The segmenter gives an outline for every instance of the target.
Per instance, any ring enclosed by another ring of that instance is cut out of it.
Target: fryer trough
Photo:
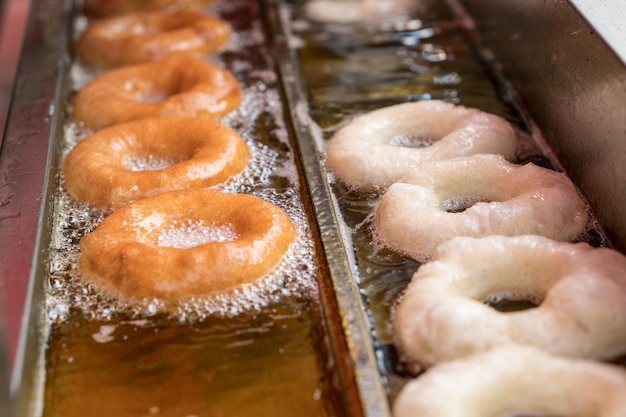
[[[285,336],[305,338],[322,381],[311,383],[322,402],[315,415],[390,416],[390,405],[406,378],[388,334],[387,322],[394,295],[401,292],[417,265],[387,252],[372,261],[359,250],[368,232],[360,223],[365,222],[372,203],[367,197],[354,194],[330,180],[322,159],[324,142],[342,120],[383,104],[437,97],[501,114],[526,132],[542,155],[531,155],[541,162],[563,168],[586,197],[599,224],[588,239],[626,251],[626,105],[626,53],[623,47],[624,32],[619,23],[626,13],[619,3],[570,1],[427,0],[416,4],[415,17],[423,26],[376,29],[362,28],[346,35],[338,25],[307,21],[302,0],[236,0],[230,13],[249,11],[248,22],[264,35],[259,52],[262,70],[279,96],[283,128],[289,144],[312,237],[319,295],[299,303],[316,305],[300,319],[304,326]],[[5,320],[0,340],[6,339],[14,416],[55,416],[45,401],[51,399],[46,381],[50,358],[60,358],[47,350],[62,343],[62,339],[54,339],[55,331],[71,340],[71,328],[50,326],[48,305],[56,212],[59,202],[59,164],[64,152],[58,141],[66,135],[73,74],[73,46],[77,12],[71,0],[33,0],[7,126],[0,144],[0,318]],[[455,60],[437,60],[425,45],[454,45],[445,51]],[[75,327],[97,332],[107,322],[78,321]],[[421,54],[401,56],[415,67],[397,69],[398,50]],[[259,327],[271,334],[279,327],[265,323],[261,312]],[[415,68],[425,62],[430,70],[424,78]],[[376,59],[381,63],[380,69],[359,67]],[[155,326],[166,334],[171,324],[168,320]],[[290,307],[275,307],[283,313],[292,314]],[[278,319],[275,323],[292,326],[294,322]],[[200,323],[193,331],[204,336]],[[159,408],[145,410],[158,416]],[[322,70],[329,67],[335,70],[329,75]],[[282,397],[290,392],[277,390]]]

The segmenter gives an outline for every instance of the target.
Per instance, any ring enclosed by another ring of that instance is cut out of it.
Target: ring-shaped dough
[[[412,13],[417,7],[416,1],[408,0],[350,0],[346,1],[320,0],[312,0],[306,3],[306,14],[313,20],[330,23],[348,24],[361,23],[379,23],[405,20],[409,18]]]
[[[186,10],[197,9],[209,4],[212,0],[83,0],[83,11],[87,16],[99,18],[108,16],[119,15],[136,12],[155,11],[159,10],[161,11],[174,12],[182,10]]]
[[[129,299],[151,297],[172,301],[229,292],[242,285],[256,282],[277,265],[297,235],[297,229],[286,214],[278,207],[257,197],[244,194],[229,194],[207,189],[193,189],[166,193],[132,202],[122,207],[109,216],[92,232],[83,237],[80,242],[81,256],[78,264],[82,273],[112,295]],[[163,236],[182,228],[200,229],[195,234],[211,237],[203,240],[189,247],[190,233],[185,233],[184,247],[171,246],[163,242]]]
[[[111,70],[90,81],[76,96],[73,103],[73,115],[76,121],[80,122],[90,129],[97,130],[116,124],[144,118],[157,117],[189,116],[216,119],[235,109],[240,104],[243,92],[236,78],[228,71],[216,65],[192,57],[180,56]]]
[[[158,60],[177,55],[187,55],[196,56],[213,54],[229,42],[231,34],[231,26],[222,20],[202,12],[194,11],[187,11],[172,13],[158,11],[147,13],[136,13],[101,20],[90,24],[77,43],[77,54],[83,63],[107,68],[123,66]]]
[[[549,355],[539,350],[520,346],[510,345],[465,359],[440,364],[408,383],[402,390],[394,403],[393,417],[477,417],[522,416],[614,417],[622,417],[626,408],[626,373],[619,367],[586,360],[561,358]]]
[[[626,352],[626,257],[613,249],[596,249],[585,243],[564,243],[533,235],[509,237],[495,235],[482,238],[457,237],[441,245],[434,260],[421,266],[413,277],[394,313],[393,326],[395,340],[409,363],[426,366],[453,359],[466,357],[481,351],[509,343],[531,345],[552,353],[564,356],[600,359],[613,359]],[[540,305],[533,308],[511,312],[502,312],[484,303],[501,299],[529,300]]]
[[[250,153],[243,139],[233,130],[215,121],[195,118],[160,118],[140,120],[113,126],[99,131],[80,142],[66,157],[63,167],[66,190],[75,198],[97,206],[106,205],[116,207],[134,200],[178,189],[207,187],[222,183],[245,169],[250,158]],[[150,160],[156,168],[149,165]]]
[[[541,235],[558,240],[569,241],[579,236],[587,225],[588,210],[569,178],[564,174],[531,164],[517,165],[507,162],[502,156],[485,154],[451,159],[447,161],[422,166],[391,186],[382,197],[374,218],[374,235],[382,244],[407,255],[421,262],[427,261],[435,252],[438,245],[456,236],[468,236],[479,237],[495,234],[511,236],[529,234]]]
[[[326,161],[330,170],[348,187],[360,189],[380,189],[385,188],[425,162],[441,161],[456,157],[485,153],[504,155],[507,159],[514,156],[517,144],[517,137],[511,125],[500,117],[474,109],[436,100],[400,104],[376,110],[356,118],[350,123],[342,128],[331,138],[326,151]]]

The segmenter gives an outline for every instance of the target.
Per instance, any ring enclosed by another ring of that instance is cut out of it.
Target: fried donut
[[[154,11],[158,10],[172,12],[183,10],[197,9],[209,4],[211,0],[113,0],[83,0],[83,11],[86,16],[99,18],[103,17],[137,12]]]
[[[465,359],[439,364],[422,375],[406,384],[395,401],[393,407],[393,417],[454,417],[527,416],[610,417],[623,417],[626,409],[626,373],[621,367],[585,360],[563,358],[552,356],[540,350],[521,346],[510,345]]]
[[[236,78],[228,71],[214,64],[190,57],[179,56],[157,61],[124,67],[107,72],[90,81],[76,96],[73,103],[73,117],[89,129],[97,130],[116,124],[149,117],[193,116],[216,119],[237,108],[241,101],[243,92]]]
[[[626,352],[626,257],[617,251],[608,248],[596,249],[585,243],[566,243],[532,235],[510,237],[494,235],[482,238],[457,237],[441,245],[434,260],[418,269],[395,311],[393,321],[393,333],[398,346],[409,361],[424,366],[471,355],[503,344],[514,343],[534,346],[551,353],[564,356],[601,359],[613,359]],[[484,303],[501,300],[529,300],[539,306],[514,312],[502,312]]]
[[[374,236],[380,243],[407,255],[421,262],[427,261],[435,252],[438,245],[455,236],[468,236],[479,237],[495,234],[510,235],[536,234],[564,241],[572,240],[582,233],[588,221],[588,210],[574,186],[566,175],[531,164],[515,165],[508,162],[501,156],[484,154],[458,158],[421,167],[387,189],[374,216]]]
[[[159,118],[141,120],[113,126],[99,131],[80,142],[66,157],[63,167],[66,189],[74,198],[95,205],[119,206],[134,200],[178,189],[207,187],[222,183],[245,169],[250,158],[250,153],[244,141],[235,131],[215,121],[195,118]]]
[[[110,294],[128,299],[153,297],[171,301],[228,292],[241,285],[255,282],[276,266],[297,236],[297,230],[286,214],[278,207],[254,196],[243,194],[229,194],[207,189],[192,189],[170,192],[132,202],[122,207],[109,216],[92,232],[83,237],[80,242],[81,255],[79,265],[81,272]],[[185,234],[181,239],[171,239],[178,234]]]
[[[331,171],[348,187],[360,189],[379,189],[387,187],[424,162],[440,161],[456,157],[484,153],[503,154],[507,159],[514,156],[517,144],[517,138],[510,124],[500,117],[477,110],[441,101],[433,100],[399,104],[373,111],[357,118],[337,132],[331,139],[327,147],[326,162]]]
[[[162,59],[174,55],[200,55],[214,53],[229,42],[232,28],[225,21],[199,11],[188,11],[172,13],[158,11],[156,12],[130,14],[106,19],[92,23],[83,34],[77,44],[77,54],[84,64],[109,68],[135,64]]]

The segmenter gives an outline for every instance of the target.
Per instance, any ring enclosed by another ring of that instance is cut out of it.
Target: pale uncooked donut
[[[480,237],[494,234],[511,235],[535,234],[565,241],[572,240],[582,233],[588,221],[588,210],[571,181],[566,175],[531,164],[521,165],[510,164],[500,155],[475,155],[468,157],[456,158],[422,167],[390,186],[382,198],[374,219],[374,234],[382,244],[405,254],[421,262],[428,260],[435,252],[438,245],[456,236],[469,236]],[[459,206],[463,208],[472,205],[459,213],[447,211]]]
[[[416,2],[411,0],[317,0],[311,0],[306,5],[306,12],[309,18],[319,21],[330,23],[348,24],[359,23],[382,23],[387,21],[407,19],[416,6]]]
[[[419,267],[395,311],[393,321],[393,333],[397,344],[407,359],[423,366],[429,366],[440,362],[469,356],[478,352],[509,343],[532,345],[552,353],[565,356],[601,359],[613,359],[626,352],[626,257],[614,250],[606,248],[596,249],[585,243],[566,243],[532,235],[512,237],[494,235],[482,238],[457,237],[441,245],[434,260]],[[537,307],[515,312],[501,312],[484,303],[498,298],[531,300],[541,304]]]
[[[555,357],[533,348],[510,345],[469,358],[440,364],[406,385],[397,398],[393,407],[393,417],[491,417],[514,416],[620,417],[626,416],[626,373],[622,368],[596,362]]]
[[[329,168],[343,183],[352,188],[365,189],[385,188],[405,175],[412,169],[426,162],[441,161],[456,157],[484,153],[503,154],[507,159],[514,156],[517,143],[516,135],[510,124],[500,117],[477,110],[441,101],[433,100],[400,104],[376,110],[358,117],[341,129],[331,139],[326,150],[326,161]]]

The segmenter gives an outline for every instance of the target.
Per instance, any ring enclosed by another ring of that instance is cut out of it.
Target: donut
[[[531,164],[517,165],[508,162],[500,155],[483,154],[457,158],[422,166],[389,187],[381,199],[373,220],[373,233],[376,241],[420,262],[425,262],[434,254],[438,245],[456,236],[469,236],[478,237],[496,234],[509,236],[528,234],[536,234],[563,241],[573,240],[584,231],[588,220],[588,210],[573,184],[565,174]]]
[[[190,116],[216,119],[233,110],[240,104],[243,92],[236,78],[228,71],[216,65],[195,58],[184,56],[177,56],[162,60],[114,69],[95,78],[76,94],[73,103],[73,116],[76,121],[93,130],[97,130],[116,124],[144,118],[155,117]]]
[[[425,162],[441,161],[456,157],[484,153],[503,154],[507,159],[514,156],[517,144],[516,134],[510,124],[500,117],[477,110],[441,101],[434,100],[398,104],[373,111],[356,118],[337,132],[331,139],[326,150],[326,165],[339,180],[351,188],[368,190],[385,188]]]
[[[146,119],[115,125],[99,131],[80,142],[65,158],[63,168],[66,189],[71,196],[78,200],[87,202],[95,206],[119,206],[134,200],[178,189],[207,187],[222,183],[244,170],[250,158],[250,151],[243,140],[233,129],[206,118],[166,118]]]
[[[395,310],[393,317],[393,334],[398,347],[409,363],[428,366],[444,361],[466,357],[475,353],[508,343],[531,345],[551,353],[564,356],[599,359],[613,359],[626,352],[626,257],[613,249],[592,247],[586,243],[558,242],[544,237],[532,235],[510,237],[495,235],[481,238],[457,237],[441,245],[434,260],[421,266],[415,274]],[[525,300],[533,302],[538,307],[512,312],[501,312],[485,303],[504,299],[511,300]]]
[[[90,24],[77,43],[76,50],[78,56],[84,64],[109,68],[129,65],[158,60],[174,55],[196,55],[211,54],[217,51],[229,41],[231,34],[230,25],[222,20],[199,11],[187,11],[172,13],[159,11],[147,13],[135,13],[101,20]]]
[[[411,0],[367,0],[347,1],[325,0],[313,0],[306,3],[306,12],[309,18],[317,21],[329,23],[348,24],[362,23],[375,24],[390,21],[407,19],[416,8],[416,3]]]
[[[83,12],[86,16],[100,18],[107,16],[120,15],[135,12],[140,12],[162,10],[162,11],[175,12],[181,10],[197,9],[209,4],[211,0],[113,0],[83,0]]]
[[[621,367],[587,360],[556,357],[530,347],[512,345],[492,350],[472,357],[439,364],[405,385],[393,404],[393,417],[453,417],[524,416],[619,417],[624,416],[626,408],[626,373]]]
[[[156,298],[173,302],[195,297],[201,297],[230,292],[241,285],[255,283],[277,265],[297,235],[296,227],[281,209],[259,198],[244,194],[229,194],[207,189],[189,189],[165,193],[132,202],[112,213],[93,231],[81,238],[79,267],[82,274],[109,294],[125,299]]]

